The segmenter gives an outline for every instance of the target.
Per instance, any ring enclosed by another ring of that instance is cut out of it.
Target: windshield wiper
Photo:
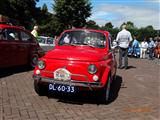
[[[76,44],[72,43],[69,44],[72,46],[76,46]]]
[[[61,45],[65,45],[76,46],[75,44],[71,43],[64,43]]]
[[[88,43],[84,43],[81,45],[86,45],[90,47],[95,48],[95,46],[87,44]]]

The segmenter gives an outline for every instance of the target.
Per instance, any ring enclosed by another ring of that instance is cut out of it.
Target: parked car
[[[42,49],[40,47],[38,43],[34,37],[30,34],[30,32],[21,27],[4,24],[0,24],[0,61],[0,68],[4,68],[14,66],[20,65],[29,64],[33,67],[36,65],[38,58],[44,55],[44,53]]]
[[[117,65],[114,53],[111,49],[111,37],[109,33],[110,32],[98,30],[82,29],[70,29],[72,30],[67,30],[62,33],[58,39],[58,42],[54,49],[46,53],[45,57],[40,58],[36,67],[35,68],[33,76],[34,80],[34,88],[37,94],[41,95],[45,94],[45,87],[51,92],[65,92],[69,94],[72,93],[83,90],[89,90],[93,91],[95,90],[99,90],[101,95],[103,98],[104,102],[107,102],[109,99],[110,88],[112,80],[115,78]]]
[[[48,51],[54,48],[55,44],[54,38],[50,37],[43,36],[39,36],[38,39],[39,44],[41,48],[45,51]]]
[[[129,47],[128,50],[128,55],[129,57],[133,57],[140,58],[140,47],[134,48],[133,47]]]

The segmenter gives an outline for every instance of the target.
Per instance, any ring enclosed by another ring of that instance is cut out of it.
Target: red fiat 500
[[[34,79],[34,87],[36,92],[40,95],[44,94],[43,86],[47,86],[48,91],[57,92],[75,93],[76,91],[87,90],[100,90],[102,91],[105,102],[107,102],[109,97],[110,86],[112,81],[115,76],[116,72],[116,62],[114,54],[111,49],[111,37],[109,32],[105,31],[85,29],[70,29],[72,30],[67,30],[62,33],[58,39],[58,41],[54,49],[48,52],[44,57],[40,58],[36,67],[35,68],[33,77]]]

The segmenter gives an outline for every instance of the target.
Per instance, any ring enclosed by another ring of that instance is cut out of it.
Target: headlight
[[[45,67],[45,62],[41,60],[40,61],[39,60],[37,64],[39,69],[44,69]]]
[[[91,74],[95,74],[97,71],[97,69],[95,65],[93,64],[92,64],[88,66],[88,72]]]

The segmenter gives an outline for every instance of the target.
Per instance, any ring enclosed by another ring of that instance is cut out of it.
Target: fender
[[[109,76],[111,72],[111,69],[108,65],[105,69],[104,73],[101,80],[103,88],[104,86],[105,88],[105,84],[106,85],[108,80],[108,76]]]

